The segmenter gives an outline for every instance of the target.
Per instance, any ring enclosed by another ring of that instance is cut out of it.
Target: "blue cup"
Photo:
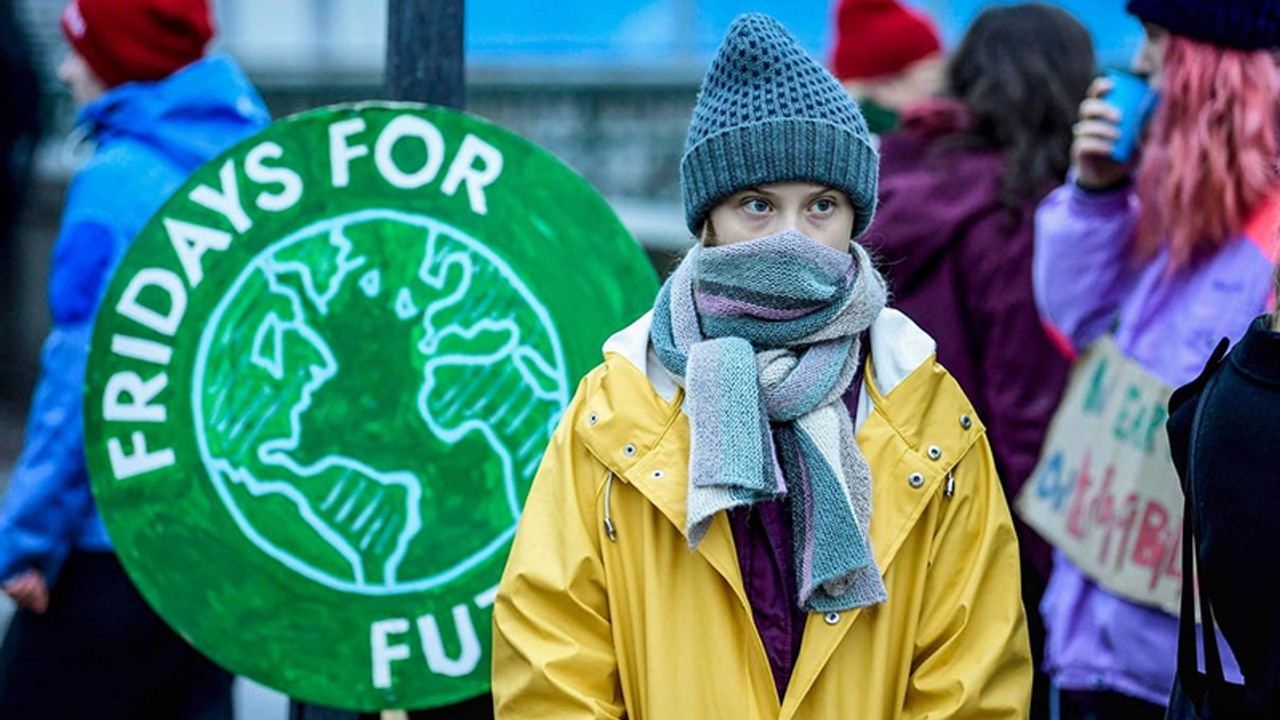
[[[1112,83],[1112,88],[1102,97],[1106,102],[1114,106],[1120,111],[1119,136],[1114,145],[1110,158],[1122,164],[1130,161],[1138,141],[1158,102],[1158,93],[1143,78],[1124,70],[1112,69],[1107,71],[1106,76]]]

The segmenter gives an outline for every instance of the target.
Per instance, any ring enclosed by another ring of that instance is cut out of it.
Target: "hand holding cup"
[[[1087,189],[1100,189],[1114,185],[1132,172],[1134,148],[1154,106],[1155,94],[1141,78],[1122,71],[1110,71],[1107,76],[1096,79],[1090,87],[1086,98],[1080,105],[1079,120],[1073,127],[1072,160],[1076,169],[1078,185]]]

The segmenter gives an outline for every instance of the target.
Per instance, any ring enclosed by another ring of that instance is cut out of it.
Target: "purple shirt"
[[[1065,343],[1079,351],[1108,331],[1114,333],[1118,348],[1162,381],[1176,388],[1197,376],[1220,337],[1241,338],[1253,318],[1264,311],[1271,293],[1271,250],[1244,236],[1236,238],[1213,255],[1191,266],[1171,272],[1167,252],[1139,264],[1130,258],[1138,202],[1131,188],[1099,193],[1086,192],[1070,182],[1052,193],[1039,207],[1033,270],[1037,302],[1046,321]],[[1178,620],[1158,609],[1122,600],[1087,578],[1059,552],[1040,608],[1046,627],[1045,669],[1057,684],[1068,690],[1113,690],[1164,706],[1168,701],[1176,667]],[[1228,653],[1223,657],[1228,679],[1239,676],[1234,659]]]
[[[728,513],[746,594],[752,609],[754,621],[770,664],[779,699],[784,697],[800,650],[807,613],[799,608],[796,601],[798,594],[795,574],[791,508],[788,500],[784,498],[733,510]],[[842,399],[855,423],[863,363],[859,363],[859,371]],[[864,333],[863,341],[864,355],[868,343]]]
[[[797,594],[792,542],[792,521],[790,503],[785,498],[736,509],[728,513],[747,597],[751,606],[756,627],[768,657],[779,698],[783,698],[798,656],[807,614],[796,605]]]

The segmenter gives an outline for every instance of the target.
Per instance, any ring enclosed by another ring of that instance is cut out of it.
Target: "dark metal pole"
[[[463,47],[465,0],[388,0],[388,44],[386,68],[386,93],[390,100],[422,102],[458,109],[465,109],[465,63]]]
[[[465,68],[463,42],[465,0],[388,0],[388,35],[386,69],[386,95],[390,100],[427,103],[461,110],[465,108]],[[486,694],[452,706],[409,712],[410,720],[493,720],[491,695]],[[375,720],[379,714],[364,714],[321,707],[293,701],[290,708],[290,720]]]

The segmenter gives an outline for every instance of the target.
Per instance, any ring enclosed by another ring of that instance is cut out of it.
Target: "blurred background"
[[[762,11],[778,17],[814,55],[826,61],[833,39],[835,0],[466,0],[467,109],[532,140],[578,171],[611,203],[663,275],[690,240],[680,210],[679,159],[698,84],[726,26],[741,12]],[[0,128],[35,110],[41,131],[27,188],[0,188],[0,202],[21,202],[16,231],[0,250],[0,495],[22,441],[22,426],[36,377],[38,352],[50,322],[45,300],[48,265],[68,179],[88,154],[73,131],[73,104],[54,73],[68,52],[57,22],[66,0],[0,0],[0,58],[6,62]],[[213,0],[219,32],[213,49],[232,53],[247,70],[276,118],[336,102],[382,98],[388,11],[384,0]],[[1123,12],[1124,0],[1049,0],[1075,13],[1092,31],[1102,66],[1126,65],[1141,40],[1141,26]],[[973,17],[993,0],[906,0],[935,19],[947,48],[953,47]],[[284,700],[253,688],[255,708],[272,706],[272,713],[250,712],[243,717],[281,717]],[[26,87],[13,67],[31,66]],[[7,617],[8,603],[0,600],[0,628]]]

